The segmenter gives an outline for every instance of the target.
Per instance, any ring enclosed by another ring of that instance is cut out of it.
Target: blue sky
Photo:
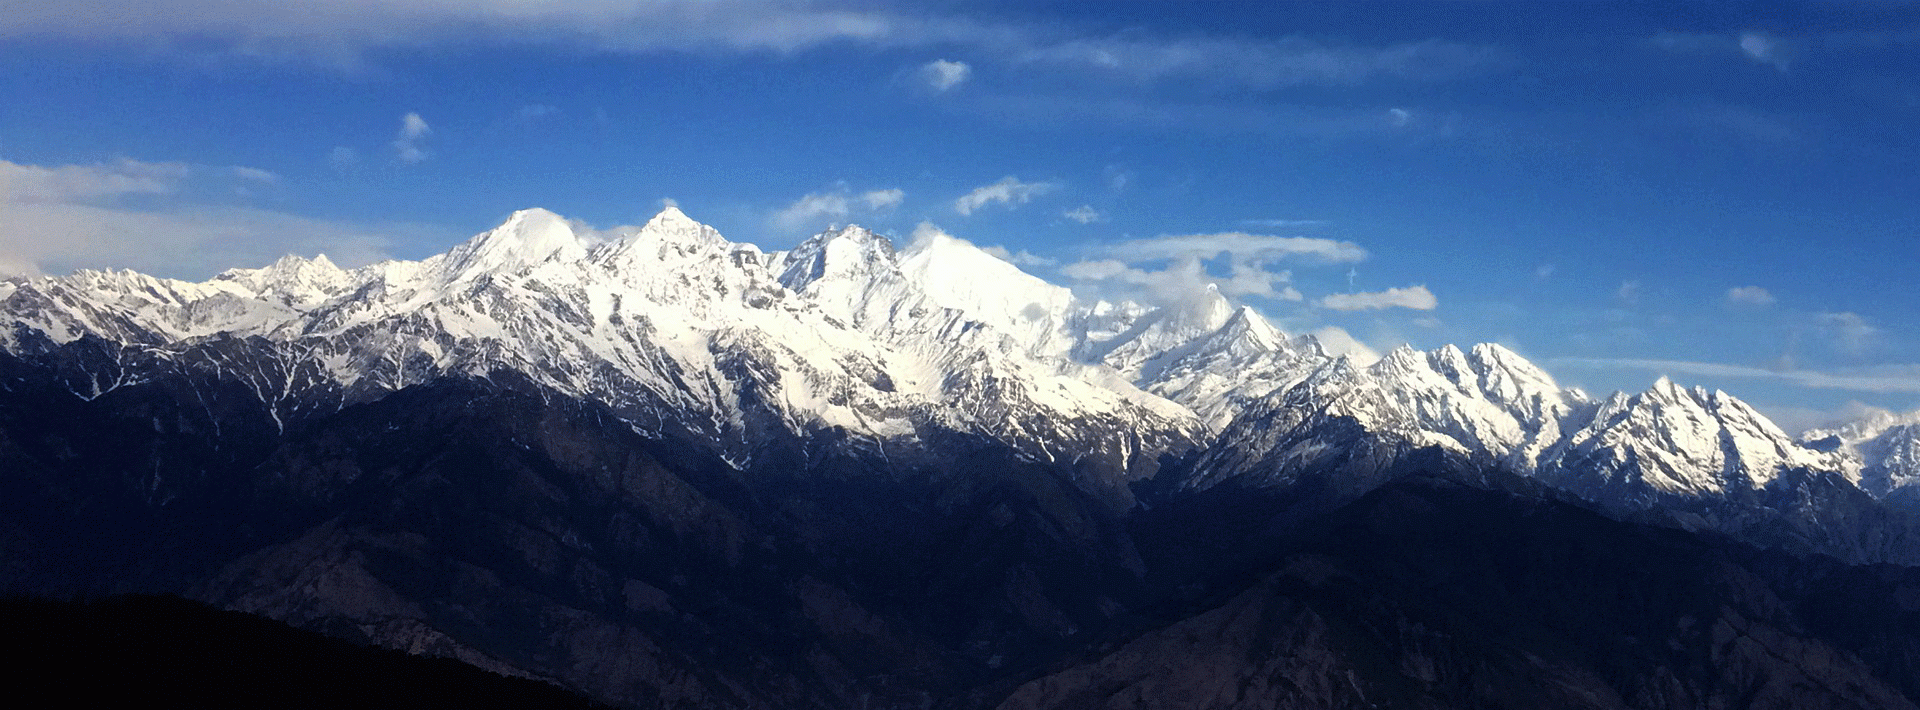
[[[1008,253],[1033,272],[1092,294],[1168,300],[1211,280],[1295,332],[1344,332],[1373,349],[1499,340],[1589,390],[1642,389],[1658,375],[1735,392],[1792,427],[1859,406],[1920,407],[1920,6],[1907,3],[1814,3],[666,2],[586,0],[339,0],[295,5],[267,0],[6,0],[0,16],[0,270],[23,273],[120,266],[194,280],[290,252],[325,252],[346,264],[430,255],[524,207],[542,206],[601,227],[641,221],[668,199],[734,239],[781,249],[832,223],[858,222],[904,239],[922,222]]]

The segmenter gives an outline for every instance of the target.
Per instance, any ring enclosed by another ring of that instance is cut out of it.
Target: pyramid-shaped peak
[[[799,289],[812,282],[831,276],[872,280],[877,269],[891,269],[896,267],[895,247],[889,239],[856,225],[828,229],[807,239],[784,256],[785,268],[779,276],[781,283],[791,289]]]
[[[888,238],[854,223],[843,226],[835,226],[816,235],[803,242],[801,248],[795,248],[797,253],[810,244],[824,245],[833,242],[845,242],[857,245],[861,248],[881,251],[890,255],[896,253],[895,244]]]
[[[676,204],[665,204],[660,211],[647,222],[647,226],[662,226],[687,225],[700,226],[697,222],[684,213]]]
[[[586,245],[567,220],[552,212],[541,208],[518,210],[498,227],[477,236],[448,253],[443,274],[450,280],[470,278],[487,273],[510,272],[557,258],[576,259],[584,257]]]
[[[693,243],[716,243],[725,241],[712,227],[699,222],[686,215],[677,205],[668,204],[642,227],[636,237],[644,235],[657,242],[686,244]]]

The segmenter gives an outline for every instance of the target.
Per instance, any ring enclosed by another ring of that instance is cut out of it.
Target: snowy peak
[[[825,279],[848,280],[872,280],[879,277],[879,272],[887,270],[898,271],[896,253],[891,240],[854,224],[815,235],[780,257],[779,281],[788,288],[798,291],[815,282]]]
[[[1858,470],[1862,488],[1876,497],[1886,497],[1920,484],[1920,410],[1902,413],[1880,410],[1836,427],[1808,431],[1801,438],[1802,443],[1811,448],[1832,453],[1845,461],[1850,470]],[[1910,496],[1918,488],[1903,493]]]
[[[823,232],[787,252],[765,255],[669,207],[612,242],[541,208],[524,210],[442,255],[343,271],[324,258],[287,257],[263,268],[231,270],[198,285],[117,271],[23,280],[0,298],[0,314],[63,343],[88,334],[177,356],[222,333],[263,337],[285,369],[339,402],[362,401],[438,376],[517,370],[560,392],[604,402],[650,431],[674,422],[711,436],[732,455],[746,455],[771,431],[806,433],[832,427],[874,441],[912,441],[929,427],[998,437],[1035,456],[1094,455],[1127,462],[1156,461],[1210,435],[1223,453],[1205,477],[1298,472],[1336,460],[1353,469],[1388,465],[1403,452],[1439,450],[1451,458],[1546,477],[1569,489],[1641,500],[1655,493],[1700,496],[1764,487],[1791,469],[1835,471],[1883,496],[1920,480],[1920,418],[1873,420],[1834,434],[1818,450],[1794,442],[1743,401],[1662,379],[1646,392],[1593,402],[1507,348],[1492,344],[1424,351],[1402,346],[1369,365],[1326,354],[1311,337],[1292,338],[1211,287],[1172,307],[1086,302],[961,239],[924,227],[907,249],[856,225]],[[280,400],[295,397],[296,385],[260,382]]]
[[[325,255],[321,254],[310,260],[294,255],[284,256],[269,266],[256,269],[230,269],[216,276],[214,282],[227,282],[243,287],[257,297],[279,302],[298,309],[309,309],[350,289],[354,282],[354,276],[331,262]]]
[[[1141,381],[1151,381],[1158,378],[1168,367],[1200,345],[1199,341],[1222,330],[1235,313],[1233,307],[1214,285],[1210,285],[1186,301],[1158,308],[1140,317],[1129,329],[1106,341],[1085,343],[1081,349],[1082,356],[1103,362],[1128,377]]]
[[[1291,341],[1255,311],[1244,307],[1234,310],[1216,330],[1155,355],[1145,364],[1140,382],[1141,387],[1188,407],[1214,430],[1220,430],[1244,410],[1285,391],[1328,360],[1308,335],[1299,344]]]
[[[696,221],[689,217],[676,206],[669,205],[643,225],[629,240],[639,244],[653,245],[664,251],[670,249],[685,253],[702,249],[728,246],[732,244],[711,227]]]
[[[1292,348],[1288,338],[1263,317],[1249,307],[1243,306],[1235,310],[1219,328],[1198,340],[1195,352],[1223,352],[1235,357],[1247,358]]]
[[[442,280],[449,283],[471,280],[485,275],[510,274],[552,260],[578,261],[586,257],[586,244],[565,219],[547,210],[535,208],[515,212],[500,226],[479,235],[448,252],[440,263]]]
[[[1843,468],[1837,458],[1801,446],[1746,403],[1723,392],[1681,387],[1663,376],[1647,391],[1637,395],[1616,394],[1598,406],[1589,425],[1570,435],[1560,467],[1564,475],[1588,476],[1610,484],[1641,483],[1661,493],[1689,496],[1718,495],[1737,488],[1762,489],[1788,469],[1801,468],[1835,471]]]
[[[899,271],[903,278],[935,305],[963,313],[967,319],[988,325],[1005,335],[1030,356],[1063,359],[1072,348],[1074,339],[1067,326],[1077,302],[1068,289],[1046,282],[964,240],[930,228],[921,229],[914,243],[900,253]]]

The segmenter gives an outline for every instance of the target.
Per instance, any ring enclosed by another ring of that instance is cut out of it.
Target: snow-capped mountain
[[[1578,489],[1644,487],[1658,493],[1688,496],[1718,496],[1733,488],[1763,489],[1787,470],[1844,471],[1842,459],[1799,445],[1756,410],[1724,392],[1682,388],[1663,376],[1648,392],[1630,396],[1619,392],[1598,405],[1588,425],[1570,434],[1551,463],[1551,476],[1565,486]]]
[[[1832,452],[1841,459],[1846,470],[1856,472],[1859,486],[1877,497],[1886,497],[1899,493],[1904,496],[1916,495],[1911,487],[1920,483],[1920,410],[1903,413],[1879,411],[1840,426],[1813,430],[1802,435],[1801,442],[1809,448]]]
[[[958,240],[941,236],[898,254],[885,240],[857,227],[823,234],[792,252],[771,254],[737,244],[670,207],[643,226],[604,240],[545,210],[528,210],[442,255],[343,271],[324,260],[290,257],[266,268],[230,271],[204,284],[183,283],[126,272],[89,272],[22,283],[1,305],[9,319],[61,343],[89,335],[183,359],[196,359],[225,339],[261,338],[284,369],[308,371],[304,380],[279,384],[273,405],[301,400],[301,391],[338,391],[340,402],[364,401],[445,374],[521,373],[560,393],[604,402],[643,431],[689,428],[743,464],[776,431],[798,436],[830,429],[881,445],[909,445],[936,428],[993,436],[1042,459],[1106,455],[1119,470],[1150,470],[1158,454],[1199,438],[1204,427],[1184,408],[1114,381],[1070,376],[1057,360],[1069,347],[1062,322],[1072,296]]]
[[[63,343],[89,336],[126,347],[129,359],[242,374],[279,421],[306,411],[367,401],[440,376],[519,373],[553,392],[603,403],[644,434],[687,431],[744,467],[769,440],[832,433],[840,445],[893,453],[917,450],[942,431],[1000,440],[1038,461],[1081,462],[1107,473],[1106,489],[1154,471],[1163,455],[1193,455],[1182,487],[1205,488],[1226,480],[1281,487],[1312,471],[1366,480],[1420,455],[1510,471],[1590,496],[1635,500],[1661,495],[1707,497],[1765,488],[1787,470],[1831,471],[1879,497],[1920,477],[1912,421],[1840,436],[1847,452],[1797,443],[1747,405],[1724,393],[1684,389],[1663,379],[1647,392],[1593,400],[1498,344],[1419,351],[1403,347],[1368,365],[1327,353],[1311,336],[1290,336],[1212,290],[1175,308],[1086,301],[958,238],[929,230],[904,247],[859,226],[829,230],[783,253],[735,243],[670,206],[641,227],[595,233],[542,209],[527,210],[441,255],[343,270],[324,259],[286,258],[264,268],[231,270],[201,284],[124,272],[83,272],[16,283],[0,303],[0,317],[15,323],[0,345],[18,352],[32,336]]]

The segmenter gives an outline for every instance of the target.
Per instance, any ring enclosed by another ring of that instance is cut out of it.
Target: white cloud
[[[1089,205],[1081,205],[1083,206],[1061,213],[1064,218],[1083,224],[1089,224],[1103,220],[1103,216]]]
[[[1865,318],[1855,313],[1847,312],[1826,312],[1815,315],[1815,323],[1833,339],[1842,350],[1851,354],[1862,354],[1877,341],[1880,329],[1868,323]]]
[[[1534,271],[1534,277],[1536,281],[1545,281],[1551,278],[1557,268],[1552,264],[1540,264]]]
[[[1746,32],[1738,37],[1738,45],[1742,53],[1753,61],[1770,65],[1783,72],[1787,70],[1792,55],[1791,48],[1780,40],[1762,32]]]
[[[337,171],[345,171],[359,164],[359,154],[355,149],[343,146],[336,146],[329,152],[327,160],[328,164]]]
[[[990,246],[980,248],[986,252],[1015,265],[1025,267],[1040,267],[1053,266],[1059,262],[1055,259],[1036,255],[1026,250],[1011,251],[1002,246]]]
[[[941,59],[929,62],[921,66],[918,75],[936,92],[946,92],[967,81],[971,74],[971,66],[964,62]]]
[[[515,111],[513,118],[516,122],[531,122],[560,113],[560,109],[552,105],[535,103],[523,106]]]
[[[1729,136],[1756,143],[1771,144],[1791,144],[1801,140],[1802,131],[1796,127],[1797,122],[1791,114],[1711,101],[1698,100],[1672,105],[1657,114],[1691,129],[1715,136]]]
[[[1101,38],[1085,38],[1032,46],[1015,57],[1021,62],[1082,68],[1141,81],[1175,80],[1192,77],[1259,88],[1305,85],[1351,85],[1378,78],[1432,81],[1482,73],[1511,63],[1504,52],[1488,47],[1433,40],[1385,46],[1368,46],[1333,43],[1298,35],[1270,40],[1252,40],[1218,37],[1190,37],[1171,40],[1131,33]]]
[[[859,199],[866,204],[869,209],[878,210],[896,207],[904,201],[904,191],[897,188],[878,190],[863,193]]]
[[[1714,33],[1661,33],[1653,37],[1654,45],[1669,52],[1703,55],[1739,56],[1756,63],[1768,65],[1782,72],[1786,72],[1802,46],[1811,41],[1825,44],[1832,48],[1843,48],[1850,44],[1848,33],[1836,33],[1818,37],[1785,38],[1761,31],[1749,31],[1738,34]]]
[[[114,197],[131,194],[166,194],[175,192],[191,170],[184,163],[156,163],[122,159],[111,163],[46,167],[18,164],[0,160],[0,201],[7,203],[53,203]]]
[[[425,139],[431,132],[430,127],[418,113],[410,112],[402,117],[400,130],[392,145],[399,160],[405,163],[412,164],[424,161],[428,156],[423,144]]]
[[[1637,304],[1641,298],[1642,284],[1636,280],[1626,280],[1621,283],[1615,292],[1616,299],[1628,305]]]
[[[231,168],[234,175],[243,179],[263,183],[276,183],[280,181],[280,176],[270,171],[242,166],[235,166]]]
[[[1086,259],[1061,268],[1060,273],[1075,282],[1075,287],[1097,297],[1142,300],[1158,305],[1186,306],[1196,304],[1211,290],[1232,298],[1256,297],[1278,301],[1304,301],[1304,297],[1292,284],[1292,271],[1275,268],[1280,263],[1294,259],[1322,263],[1346,263],[1366,259],[1367,251],[1350,242],[1316,238],[1284,237],[1231,232],[1211,234],[1178,235],[1128,241],[1098,246]]]
[[[1380,359],[1379,353],[1360,341],[1343,328],[1328,325],[1315,329],[1311,333],[1328,354],[1336,356],[1345,355],[1361,366],[1372,364]]]
[[[771,220],[778,227],[789,230],[821,227],[826,222],[846,219],[857,214],[872,214],[896,207],[903,202],[905,192],[899,189],[885,189],[853,194],[843,184],[834,191],[808,194],[772,215]]]
[[[1385,45],[1331,42],[1298,36],[1268,39],[1191,36],[1168,38],[1136,31],[1097,37],[1059,25],[1007,24],[874,3],[794,2],[787,0],[313,0],[290,12],[285,0],[148,0],[144,2],[75,2],[71,0],[11,0],[0,17],[0,36],[118,42],[193,59],[213,57],[250,60],[290,58],[358,70],[379,50],[416,49],[444,43],[563,47],[600,53],[634,54],[664,51],[790,53],[834,44],[879,48],[968,47],[1001,61],[1055,67],[1143,81],[1203,79],[1217,83],[1264,88],[1309,84],[1349,85],[1376,78],[1427,81],[1482,74],[1514,63],[1502,49],[1435,40]]]
[[[1696,376],[1777,380],[1800,387],[1882,393],[1920,393],[1920,364],[1887,366],[1849,371],[1824,372],[1808,370],[1778,370],[1729,364],[1648,359],[1560,358],[1548,362],[1550,367],[1641,370],[1669,375],[1681,374]]]
[[[1295,219],[1272,219],[1250,219],[1240,220],[1240,224],[1273,228],[1318,227],[1329,223],[1325,220]]]
[[[1743,286],[1729,289],[1726,295],[1726,299],[1729,304],[1746,306],[1763,307],[1774,304],[1777,299],[1764,288],[1756,286]]]
[[[1014,176],[1008,176],[995,183],[977,188],[957,199],[954,204],[955,211],[962,215],[970,215],[976,210],[990,203],[1002,203],[1010,206],[1027,203],[1035,196],[1050,192],[1058,188],[1058,184],[1051,182],[1024,183]]]
[[[326,253],[344,266],[356,266],[386,258],[389,246],[397,236],[424,234],[424,228],[397,225],[373,226],[336,223],[253,208],[196,204],[192,199],[196,194],[229,194],[245,184],[269,181],[273,173],[238,166],[218,167],[126,160],[94,165],[35,166],[0,161],[0,250],[0,271],[16,273],[63,272],[76,268],[130,268],[167,277],[206,278],[224,268],[265,264],[287,253]],[[139,196],[139,208],[128,206],[127,198]]]
[[[1224,253],[1230,253],[1242,259],[1264,261],[1295,257],[1303,257],[1333,263],[1359,262],[1367,258],[1367,250],[1351,242],[1320,238],[1271,236],[1234,232],[1178,235],[1126,241],[1103,247],[1100,252],[1122,259],[1133,261],[1178,258],[1213,259]]]
[[[1259,296],[1276,300],[1297,301],[1304,297],[1291,285],[1290,271],[1269,271],[1265,264],[1236,260],[1230,264],[1230,274],[1224,277],[1209,273],[1199,257],[1186,257],[1175,260],[1163,268],[1151,269],[1134,266],[1118,259],[1101,259],[1085,260],[1061,267],[1060,273],[1081,287],[1101,295],[1117,295],[1109,292],[1128,292],[1128,297],[1133,297],[1143,288],[1149,293],[1145,299],[1159,305],[1190,303],[1210,289],[1230,297]]]
[[[1437,299],[1423,284],[1405,288],[1390,288],[1384,291],[1328,295],[1318,300],[1317,305],[1324,308],[1341,311],[1374,310],[1393,308],[1405,308],[1417,310],[1431,310],[1437,307]]]
[[[1112,259],[1102,260],[1087,260],[1067,265],[1061,269],[1062,275],[1074,280],[1099,281],[1119,278],[1135,282],[1145,281],[1144,271],[1129,267],[1126,263]]]

